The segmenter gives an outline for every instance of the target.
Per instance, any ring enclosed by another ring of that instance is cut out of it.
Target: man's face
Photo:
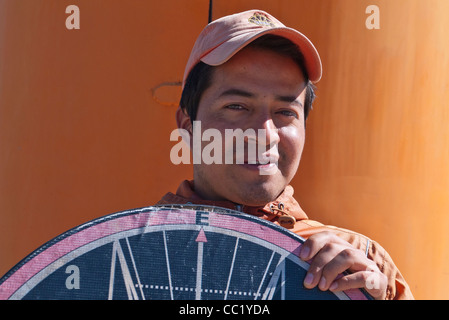
[[[203,163],[194,165],[194,181],[195,191],[206,200],[229,200],[236,203],[253,206],[261,206],[275,199],[291,181],[298,168],[305,140],[304,115],[304,104],[306,83],[298,65],[290,58],[271,51],[246,47],[224,64],[215,68],[209,88],[203,93],[198,108],[196,121],[201,121],[201,132],[211,128],[218,129],[224,138],[226,129],[254,129],[257,134],[260,128],[265,135],[266,147],[265,155],[270,156],[273,163],[265,164],[250,164],[246,155],[244,164],[237,164],[235,160],[232,164],[207,164]],[[225,142],[223,141],[223,158],[225,153]],[[271,174],[260,174],[267,169]],[[203,142],[202,148],[208,144]]]

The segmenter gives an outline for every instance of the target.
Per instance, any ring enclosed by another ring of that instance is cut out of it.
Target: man
[[[218,206],[243,211],[284,226],[307,240],[302,246],[299,258],[312,262],[303,283],[306,288],[318,287],[322,290],[340,291],[352,288],[365,288],[375,299],[413,299],[412,293],[388,254],[380,245],[364,236],[351,231],[329,226],[310,220],[293,197],[293,189],[289,184],[298,168],[305,140],[305,123],[314,98],[314,84],[320,80],[322,72],[320,57],[312,43],[298,31],[288,28],[268,13],[258,10],[251,10],[219,19],[209,24],[198,37],[187,64],[184,76],[182,98],[176,116],[178,127],[188,133],[191,143],[195,129],[200,128],[202,134],[209,129],[214,129],[226,136],[229,130],[254,130],[258,137],[246,136],[243,151],[225,143],[219,154],[228,155],[231,149],[233,162],[217,162],[210,164],[194,161],[194,181],[183,181],[175,194],[167,193],[158,204],[176,204],[191,203]],[[249,154],[251,143],[265,147],[252,158]],[[195,147],[190,143],[193,152],[204,152],[205,144]],[[338,277],[346,270],[351,271],[347,276]],[[236,160],[243,153],[243,161]]]

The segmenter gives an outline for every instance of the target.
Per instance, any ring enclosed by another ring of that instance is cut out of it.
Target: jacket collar
[[[184,180],[177,189],[176,194],[168,193],[157,204],[186,204],[190,203],[194,204],[214,206],[235,210],[261,217],[271,221],[279,217],[279,209],[294,217],[297,221],[300,220],[308,219],[307,216],[293,196],[294,191],[292,186],[288,185],[277,199],[263,206],[255,207],[237,204],[230,201],[214,201],[201,199],[194,191],[194,181]]]

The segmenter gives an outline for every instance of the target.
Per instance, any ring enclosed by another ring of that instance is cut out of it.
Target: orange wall
[[[189,52],[198,33],[207,22],[209,0],[107,0],[0,0],[0,276],[37,247],[66,230],[94,218],[122,210],[151,205],[167,191],[175,191],[180,179],[191,178],[191,167],[171,165],[169,151],[175,143],[169,141],[170,132],[175,128],[174,112],[180,93],[179,86],[163,84],[180,82]],[[445,33],[449,28],[449,2],[445,0],[372,0],[302,0],[258,1],[214,0],[214,18],[237,11],[255,8],[267,10],[287,24],[303,31],[316,45],[322,56],[325,74],[318,86],[318,98],[308,122],[306,147],[298,175],[293,182],[298,199],[311,218],[364,233],[381,243],[390,253],[408,281],[416,297],[422,299],[447,299],[449,280],[449,214],[449,43]],[[365,8],[372,3],[380,7],[380,30],[367,30]],[[66,7],[73,4],[80,8],[80,30],[69,30],[65,27]]]

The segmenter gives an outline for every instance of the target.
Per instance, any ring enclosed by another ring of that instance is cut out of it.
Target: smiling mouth
[[[257,173],[260,175],[272,175],[277,172],[277,168],[278,168],[277,162],[267,162],[269,163],[263,162],[261,163],[257,161],[248,162],[246,160],[244,163],[239,165],[246,169]]]
[[[277,161],[263,161],[253,160],[251,161],[246,161],[242,164],[251,165],[258,166],[262,166],[266,165],[273,164],[277,163]]]

